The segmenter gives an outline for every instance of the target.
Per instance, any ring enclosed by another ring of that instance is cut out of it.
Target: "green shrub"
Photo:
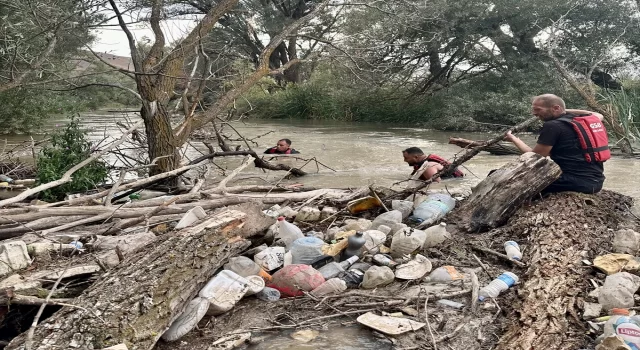
[[[50,143],[41,150],[37,162],[37,169],[36,182],[41,184],[60,179],[64,173],[77,164],[91,156],[91,144],[87,139],[86,132],[81,131],[78,118],[72,118],[70,122],[62,128],[54,131],[50,136]],[[107,176],[107,167],[102,161],[94,161],[75,172],[72,176],[72,181],[45,191],[41,192],[41,198],[46,201],[56,201],[63,200],[66,194],[86,191],[94,188],[105,180]]]

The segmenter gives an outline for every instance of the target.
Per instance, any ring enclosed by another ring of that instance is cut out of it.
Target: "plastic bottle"
[[[290,251],[292,256],[292,264],[304,264],[309,265],[317,258],[323,255],[322,251],[322,247],[325,243],[321,239],[314,237],[303,237],[295,240],[291,245]]]
[[[479,291],[479,300],[483,301],[487,298],[494,298],[498,296],[501,292],[506,290],[516,284],[519,278],[514,274],[510,272],[505,272],[499,276]]]
[[[364,274],[366,273],[358,269],[351,269],[347,271],[340,278],[345,282],[348,288],[356,288],[363,282]]]
[[[427,224],[434,223],[443,217],[449,212],[455,208],[455,199],[446,194],[433,194],[428,196],[426,200],[416,207],[413,213],[413,217],[427,222]]]
[[[402,213],[403,219],[408,217],[411,213],[413,210],[413,203],[412,201],[400,200],[392,200],[392,209],[400,211]]]
[[[285,247],[269,247],[254,255],[254,260],[260,267],[266,271],[271,271],[276,269],[280,267],[284,264],[285,251]]]
[[[162,335],[162,339],[169,342],[174,341],[182,337],[195,327],[197,324],[205,315],[209,306],[209,302],[206,298],[196,297],[186,307],[183,313],[174,320],[171,325]]]
[[[401,257],[407,254],[410,254],[417,249],[422,247],[426,239],[426,233],[423,231],[407,227],[396,232],[393,237],[390,249],[390,255],[395,258]]]
[[[394,225],[393,224],[402,222],[402,213],[396,209],[391,211],[387,212],[380,215],[374,219],[371,225],[368,229],[376,230],[378,226],[383,225],[390,227]]]
[[[425,282],[440,283],[447,283],[452,281],[459,280],[465,277],[459,273],[453,266],[442,266],[437,268],[430,273],[424,280]]]
[[[431,226],[425,230],[426,237],[425,242],[423,246],[425,248],[429,248],[434,247],[451,238],[451,235],[447,232],[446,228],[447,224],[443,222],[438,225]]]
[[[253,295],[260,292],[261,290],[265,288],[265,281],[261,276],[253,275],[255,276],[250,276],[246,277],[246,278],[248,282],[248,289],[244,296],[248,296]]]
[[[323,276],[326,280],[337,277],[341,274],[345,272],[350,266],[358,260],[358,256],[354,256],[340,263],[336,262],[332,262],[323,266],[318,270]]]
[[[224,265],[224,269],[232,271],[239,275],[239,276],[246,277],[254,275],[259,275],[261,269],[259,265],[252,260],[244,256],[239,256],[230,258],[228,263]]]
[[[226,312],[232,309],[235,304],[244,296],[249,288],[249,282],[244,278],[232,271],[227,270],[223,270],[212,278],[200,291],[198,295],[209,300],[210,305],[207,314],[215,316]]]
[[[83,248],[83,246],[82,242],[75,240],[71,242],[70,243],[71,247],[72,245],[75,249],[79,249],[78,250]]]
[[[348,237],[348,244],[346,249],[342,253],[340,261],[344,261],[354,256],[359,256],[362,251],[362,249],[366,242],[363,232],[358,231],[353,235]]]
[[[278,217],[278,231],[275,237],[276,240],[280,240],[284,243],[287,250],[289,250],[294,241],[300,238],[303,238],[304,236],[301,230],[295,225],[286,221],[284,217]]]
[[[268,287],[264,287],[262,290],[255,295],[256,297],[257,298],[261,300],[270,302],[277,301],[280,299],[280,292],[276,289]]]
[[[398,264],[394,261],[393,261],[391,257],[385,254],[377,254],[373,256],[372,260],[376,265],[383,266],[388,266],[392,267]]]
[[[311,290],[310,294],[316,297],[324,296],[324,295],[340,293],[346,290],[347,288],[346,282],[338,278],[332,278],[327,280],[322,284],[312,291]]]
[[[603,335],[605,338],[611,336],[620,336],[631,349],[640,349],[640,324],[637,323],[637,318],[629,316],[629,310],[625,309],[613,308],[610,313],[611,316],[604,326],[604,331]]]
[[[521,252],[518,244],[514,241],[508,241],[504,243],[504,247],[507,255],[510,259],[512,259],[516,261],[520,261],[522,257],[522,253]]]

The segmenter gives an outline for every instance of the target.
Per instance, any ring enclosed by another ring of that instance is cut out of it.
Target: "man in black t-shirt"
[[[511,142],[522,152],[534,152],[544,156],[550,156],[552,160],[558,164],[562,171],[560,178],[544,189],[542,193],[550,193],[568,191],[587,193],[598,193],[602,188],[605,177],[603,173],[604,169],[602,162],[587,162],[580,147],[578,137],[572,126],[568,123],[557,119],[562,117],[593,114],[602,120],[603,116],[598,113],[584,110],[566,109],[564,101],[560,97],[550,94],[546,94],[534,97],[532,104],[532,113],[544,122],[536,146],[532,149],[521,140],[509,132],[504,139]]]

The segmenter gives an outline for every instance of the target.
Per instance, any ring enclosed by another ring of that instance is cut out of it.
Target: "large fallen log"
[[[522,155],[516,160],[505,165],[486,178],[474,188],[471,195],[456,213],[459,219],[459,225],[469,232],[476,232],[498,227],[506,222],[511,215],[516,212],[523,202],[531,198],[559,177],[561,173],[560,167],[548,157],[543,157],[531,151]]]
[[[130,349],[151,349],[162,334],[218,268],[226,262],[227,258],[238,254],[249,246],[249,242],[237,236],[232,237],[229,233],[244,223],[247,215],[237,210],[223,210],[197,226],[176,233],[153,249],[139,252],[129,256],[115,268],[104,275],[84,293],[72,302],[78,307],[65,307],[36,327],[33,339],[33,349],[100,349],[125,342]],[[8,350],[25,348],[26,335],[22,334],[7,346]]]
[[[517,287],[520,302],[513,304],[519,315],[511,315],[515,318],[501,338],[497,350],[569,349],[592,348],[586,342],[591,340],[585,336],[585,325],[579,318],[581,313],[580,309],[587,293],[594,287],[589,284],[590,269],[585,269],[582,263],[583,259],[592,259],[610,249],[614,229],[625,219],[626,206],[632,205],[632,199],[613,192],[603,191],[594,195],[589,195],[567,192],[553,195],[518,211],[504,228],[498,229],[496,235],[502,235],[521,242],[528,242],[524,260],[530,268],[519,277],[524,283]]]
[[[494,144],[488,145],[482,150],[495,155],[520,155],[521,153],[515,146],[502,142]],[[448,143],[453,144],[462,148],[471,148],[475,147],[484,146],[485,142],[483,141],[476,141],[460,138],[450,137]]]

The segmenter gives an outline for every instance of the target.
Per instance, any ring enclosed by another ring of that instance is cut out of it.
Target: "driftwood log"
[[[516,212],[523,202],[531,198],[555,180],[561,175],[561,169],[550,158],[541,156],[532,152],[528,152],[522,155],[515,161],[505,165],[486,178],[474,188],[471,195],[457,212],[457,214],[464,229],[469,232],[476,232],[498,227],[506,222],[511,215]]]
[[[633,203],[631,198],[606,190],[594,195],[567,192],[552,195],[517,212],[509,221],[508,226],[498,229],[504,236],[527,244],[523,260],[530,267],[524,272],[518,272],[521,282],[516,288],[519,301],[514,303],[515,315],[511,315],[516,321],[511,321],[499,343],[497,350],[570,349],[590,348],[591,338],[585,337],[586,325],[581,319],[583,302],[593,288],[588,279],[594,277],[590,269],[585,269],[582,263],[583,259],[591,260],[610,251],[613,231],[626,221],[627,209]]]
[[[516,147],[507,143],[501,142],[491,145],[487,145],[483,150],[489,153],[496,155],[520,155],[521,153]],[[460,138],[450,137],[448,143],[453,144],[462,148],[472,148],[486,145],[484,141],[477,141]]]
[[[73,301],[74,307],[65,307],[44,322],[37,326],[33,340],[33,349],[100,349],[125,342],[130,349],[152,349],[158,339],[218,268],[222,266],[229,257],[239,254],[250,245],[248,241],[236,235],[238,228],[243,226],[248,214],[234,210],[223,210],[196,226],[178,232],[154,248],[130,255],[114,269],[103,275],[94,285]],[[7,346],[8,350],[25,349],[26,335],[22,334]]]

